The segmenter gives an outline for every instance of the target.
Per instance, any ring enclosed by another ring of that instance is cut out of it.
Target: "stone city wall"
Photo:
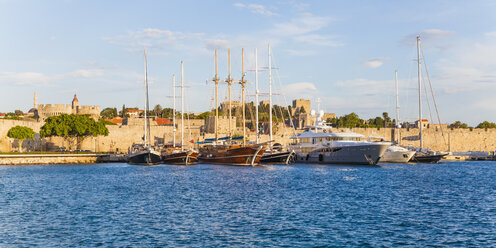
[[[432,128],[424,129],[424,147],[436,150],[447,151],[449,146],[451,152],[480,151],[496,151],[496,129],[472,129],[474,130],[464,129],[444,130],[445,134],[446,144],[443,140],[440,129]],[[108,125],[109,136],[89,137],[84,139],[81,143],[80,149],[102,152],[120,152],[127,153],[129,147],[134,143],[140,142],[143,135],[143,126],[139,125]],[[31,127],[37,134],[44,122],[9,120],[0,120],[0,151],[7,152],[17,149],[17,144],[12,145],[12,141],[6,136],[9,129],[17,125]],[[74,141],[64,139],[57,137],[42,139],[37,135],[37,141],[24,141],[23,147],[32,147],[37,150],[52,150],[58,147],[65,147],[72,150],[77,149]],[[366,137],[372,136],[377,137],[383,137],[386,141],[390,141],[394,136],[391,128],[357,128],[351,129],[335,128],[332,132],[354,132],[362,134]],[[152,140],[157,143],[161,144],[171,142],[172,138],[172,126],[159,126],[153,125],[151,129]],[[193,146],[193,144],[188,141],[192,139],[196,142],[201,141],[206,138],[213,138],[216,136],[212,133],[202,133],[199,128],[192,127],[190,137],[190,131],[186,127],[184,138],[186,145]],[[418,147],[419,142],[416,138],[418,136],[418,129],[401,129],[401,145]],[[274,140],[284,145],[289,143],[289,137],[293,136],[294,132],[289,128],[274,128],[278,132],[272,136]],[[219,137],[223,137],[227,135],[227,128],[228,122],[226,118],[225,121],[223,131],[219,133]],[[256,140],[254,132],[248,132],[247,137],[248,141],[252,142]],[[176,142],[179,143],[181,138],[178,127],[176,134]],[[264,142],[269,140],[269,135],[263,135],[260,141]],[[238,127],[235,133],[242,134],[242,129]]]

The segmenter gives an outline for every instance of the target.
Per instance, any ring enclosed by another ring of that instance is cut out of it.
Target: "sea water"
[[[400,246],[423,247],[429,246],[448,247],[496,247],[496,162],[443,162],[438,164],[386,164],[378,167],[356,166],[309,165],[250,167],[211,165],[182,166],[164,165],[145,167],[119,163],[90,165],[0,166],[0,247],[204,247],[208,246],[249,247],[310,247],[321,246],[344,247],[395,247]]]

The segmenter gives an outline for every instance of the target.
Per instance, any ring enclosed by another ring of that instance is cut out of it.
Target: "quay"
[[[126,162],[126,158],[125,155],[107,154],[72,154],[67,154],[0,154],[0,165],[37,165],[41,164],[45,165],[54,164],[91,164],[98,163],[121,162]]]

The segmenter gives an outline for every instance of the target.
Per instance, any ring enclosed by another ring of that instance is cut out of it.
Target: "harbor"
[[[321,0],[235,1],[164,1],[0,0],[0,247],[398,247],[496,247],[496,59],[496,5],[495,1],[325,1]]]

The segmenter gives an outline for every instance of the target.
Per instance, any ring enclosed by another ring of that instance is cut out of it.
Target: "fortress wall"
[[[135,126],[128,126],[108,125],[109,136],[89,137],[83,140],[81,149],[86,150],[95,150],[101,152],[112,152],[117,150],[121,152],[127,152],[128,148],[134,143],[140,142],[143,135],[144,129],[141,125]],[[477,151],[496,151],[496,129],[474,129],[471,131],[468,129],[457,129],[451,130],[445,130],[446,141],[450,143],[450,150],[454,152]],[[44,122],[9,120],[0,119],[0,151],[7,152],[12,150],[11,142],[7,135],[9,129],[17,125],[31,127],[37,134]],[[428,128],[424,130],[424,147],[434,150],[448,151],[448,147],[444,143],[439,130],[432,128]],[[372,128],[364,128],[346,129],[338,128],[332,130],[335,132],[347,132],[351,131],[362,134],[366,137],[371,136],[379,136],[384,137],[388,142],[393,137],[391,128],[382,129]],[[160,143],[167,143],[172,140],[172,126],[152,126],[151,129],[152,138]],[[418,129],[401,129],[401,145],[418,147],[420,141],[412,139],[418,135]],[[289,144],[289,137],[295,135],[290,128],[277,128],[277,132],[273,137],[275,141],[284,144]],[[45,149],[52,147],[61,146],[69,147],[70,142],[58,137],[43,139],[42,143]],[[192,137],[195,142],[200,141],[206,138],[215,138],[214,133],[201,134],[199,128],[191,128]],[[256,141],[255,132],[248,132],[247,137],[248,141]],[[185,143],[191,146],[189,132],[185,127]],[[262,135],[261,143],[269,140],[269,135]],[[180,142],[180,133],[178,128],[176,135],[176,142]],[[223,137],[227,135],[227,129],[219,133],[219,137]],[[242,129],[238,128],[235,133],[242,133]],[[76,149],[74,142],[71,149]],[[23,146],[27,147],[25,142]]]

